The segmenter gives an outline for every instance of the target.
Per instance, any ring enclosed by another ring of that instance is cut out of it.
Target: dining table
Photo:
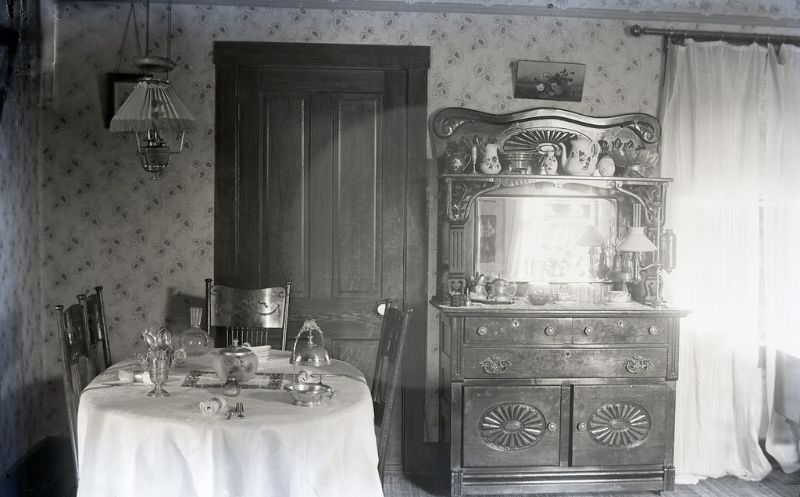
[[[158,495],[186,497],[382,497],[382,487],[377,468],[378,460],[370,391],[360,370],[339,359],[320,367],[291,365],[288,351],[270,351],[268,357],[260,357],[256,377],[241,384],[240,394],[230,397],[223,394],[223,385],[213,372],[214,350],[207,354],[186,359],[172,367],[164,387],[169,397],[148,397],[151,386],[138,379],[137,364],[133,359],[113,365],[90,382],[80,397],[77,424],[79,465],[77,497],[146,497]],[[285,387],[299,379],[329,385],[334,393],[317,406],[297,405]],[[234,408],[239,402],[243,407],[242,417]]]

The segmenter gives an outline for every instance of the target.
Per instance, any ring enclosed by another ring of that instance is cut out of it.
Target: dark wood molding
[[[215,41],[213,48],[213,64],[230,63],[257,66],[289,66],[337,67],[396,69],[412,69],[427,70],[430,64],[430,46],[362,45],[334,44],[311,44],[272,42],[241,42]]]

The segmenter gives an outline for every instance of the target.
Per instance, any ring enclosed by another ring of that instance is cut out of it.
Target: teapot
[[[239,345],[238,340],[234,339],[231,346],[221,349],[214,357],[213,366],[218,378],[224,381],[234,379],[239,383],[247,382],[255,376],[258,365],[258,357],[250,348]]]
[[[497,301],[506,301],[511,302],[516,292],[516,284],[500,277],[498,277],[491,282],[489,293],[489,299]]]
[[[562,163],[564,170],[568,175],[583,176],[588,176],[593,175],[597,167],[597,160],[600,149],[599,145],[595,142],[586,137],[576,137],[570,143],[570,151],[567,155],[566,146],[562,143],[560,144],[562,151]]]

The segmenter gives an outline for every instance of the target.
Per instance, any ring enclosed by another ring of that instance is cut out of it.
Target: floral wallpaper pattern
[[[102,75],[118,68],[132,72],[133,40],[118,54],[129,5],[115,2],[58,2],[58,8],[53,107],[44,124],[42,150],[42,227],[45,304],[72,303],[77,293],[103,284],[113,356],[120,360],[142,347],[139,333],[144,327],[164,323],[177,332],[188,326],[188,305],[203,298],[204,278],[213,276],[214,76],[212,45],[216,40],[427,45],[431,47],[431,68],[429,72],[429,112],[448,106],[465,106],[495,113],[552,105],[548,102],[512,99],[510,63],[520,59],[587,63],[586,84],[582,101],[559,104],[563,108],[597,116],[629,112],[656,113],[662,66],[661,42],[658,37],[629,38],[623,22],[545,17],[403,13],[384,11],[319,10],[177,4],[174,8],[172,55],[178,64],[169,79],[194,115],[198,125],[183,153],[173,157],[171,166],[159,181],[152,181],[136,162],[134,137],[109,133],[102,122]],[[57,342],[52,331],[46,338],[48,376],[59,375]],[[152,15],[154,41],[163,30],[165,17],[157,4]]]
[[[9,468],[34,442],[37,435],[37,417],[28,414],[40,410],[46,396],[59,391],[43,384],[44,362],[41,333],[42,315],[39,246],[39,181],[36,156],[38,143],[39,107],[38,77],[30,73],[26,65],[36,56],[37,42],[26,38],[19,43],[11,71],[5,98],[0,97],[0,244],[0,407],[0,474],[4,475]],[[2,481],[0,481],[0,495],[5,495]]]

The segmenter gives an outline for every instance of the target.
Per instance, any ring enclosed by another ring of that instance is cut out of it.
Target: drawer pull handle
[[[584,422],[579,422],[577,426],[577,430],[580,432],[586,431],[587,429],[587,424]]]
[[[649,334],[652,335],[656,335],[659,333],[659,329],[654,325],[651,325],[648,329]]]
[[[557,424],[553,422],[549,422],[547,426],[548,431],[555,432],[557,429]]]
[[[493,355],[483,360],[479,363],[486,374],[494,375],[503,374],[513,365],[510,360],[501,358],[497,355]]]
[[[546,336],[554,336],[556,333],[555,329],[551,326],[547,326],[544,328],[544,332]]]
[[[511,326],[514,328],[518,328],[520,325],[520,324],[519,320],[515,319],[514,318],[511,322]]]
[[[625,323],[624,322],[624,321],[619,320],[616,324],[618,328],[623,328]]]
[[[482,326],[477,328],[476,332],[479,336],[483,336],[487,335],[488,331],[488,328],[484,326]]]
[[[591,335],[594,331],[592,327],[587,327],[584,329],[584,333],[587,335]]]
[[[651,360],[642,356],[635,356],[625,359],[624,364],[623,362],[624,367],[628,373],[633,374],[639,375],[645,373],[649,367],[653,366]]]

